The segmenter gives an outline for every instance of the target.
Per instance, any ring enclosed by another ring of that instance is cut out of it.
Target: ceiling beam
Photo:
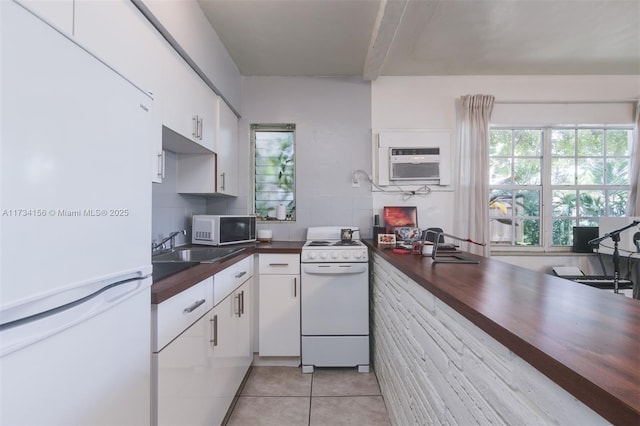
[[[368,49],[363,72],[363,80],[375,80],[380,74],[387,56],[400,24],[409,0],[381,0],[377,18]]]

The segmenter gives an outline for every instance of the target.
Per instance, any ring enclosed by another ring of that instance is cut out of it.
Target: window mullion
[[[543,160],[542,183],[542,198],[541,215],[542,239],[541,244],[546,252],[551,247],[552,237],[553,210],[552,203],[551,170],[552,170],[551,141],[551,128],[543,128],[543,137],[542,156]]]

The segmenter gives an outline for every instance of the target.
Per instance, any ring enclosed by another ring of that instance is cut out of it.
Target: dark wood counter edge
[[[631,361],[627,361],[625,365],[612,365],[611,369],[617,371],[619,377],[626,377],[635,383],[636,389],[630,389],[607,380],[598,379],[595,374],[591,374],[589,368],[585,373],[584,364],[580,373],[577,366],[585,361],[576,358],[573,362],[562,362],[539,346],[534,339],[524,337],[527,333],[516,330],[500,318],[488,316],[466,302],[442,285],[429,281],[414,264],[420,264],[419,256],[394,254],[389,250],[380,250],[370,241],[364,241],[367,246],[413,280],[473,323],[542,373],[613,424],[626,425],[640,425],[640,354],[630,356]],[[625,339],[640,338],[640,322],[634,324],[619,324],[621,330],[632,329],[625,335]],[[496,260],[478,257],[482,263],[490,264],[494,262],[502,264],[507,268],[523,268]],[[638,305],[630,308],[637,311],[636,318],[640,318],[640,302],[629,301]],[[482,298],[491,298],[487,293],[488,288],[483,288]],[[576,286],[570,291],[580,291],[584,289],[580,286]],[[589,358],[590,352],[586,351],[579,356]],[[545,277],[542,281],[547,279],[545,274],[529,271]],[[559,278],[548,276],[552,281]],[[518,310],[522,307],[513,302]],[[547,285],[546,281],[536,285]],[[447,282],[448,287],[456,284]],[[566,333],[570,332],[571,327],[567,327]],[[599,342],[593,342],[595,348]],[[428,258],[424,261],[431,262]]]
[[[152,284],[151,291],[151,304],[158,304],[204,280],[214,275],[224,269],[253,254],[260,253],[282,253],[299,254],[304,243],[299,241],[275,241],[270,243],[241,244],[233,247],[242,247],[246,249],[233,256],[225,259],[219,262],[208,264],[200,264],[186,270],[170,276],[156,282]],[[190,247],[193,245],[188,245],[184,247]]]

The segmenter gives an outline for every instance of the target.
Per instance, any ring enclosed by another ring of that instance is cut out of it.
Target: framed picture
[[[417,207],[413,206],[385,206],[383,209],[383,217],[387,233],[393,233],[395,227],[405,227],[416,228],[418,227],[417,218]]]
[[[379,234],[378,237],[378,247],[381,248],[395,248],[396,244],[396,238],[395,234]]]

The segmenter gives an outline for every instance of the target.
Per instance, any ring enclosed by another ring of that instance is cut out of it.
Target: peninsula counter
[[[571,424],[611,423],[625,425],[640,425],[640,301],[488,258],[477,257],[479,264],[434,264],[431,259],[415,255],[403,255],[379,249],[367,240],[371,253],[373,343],[372,347],[374,364],[394,424],[470,423],[546,424],[550,423]]]

